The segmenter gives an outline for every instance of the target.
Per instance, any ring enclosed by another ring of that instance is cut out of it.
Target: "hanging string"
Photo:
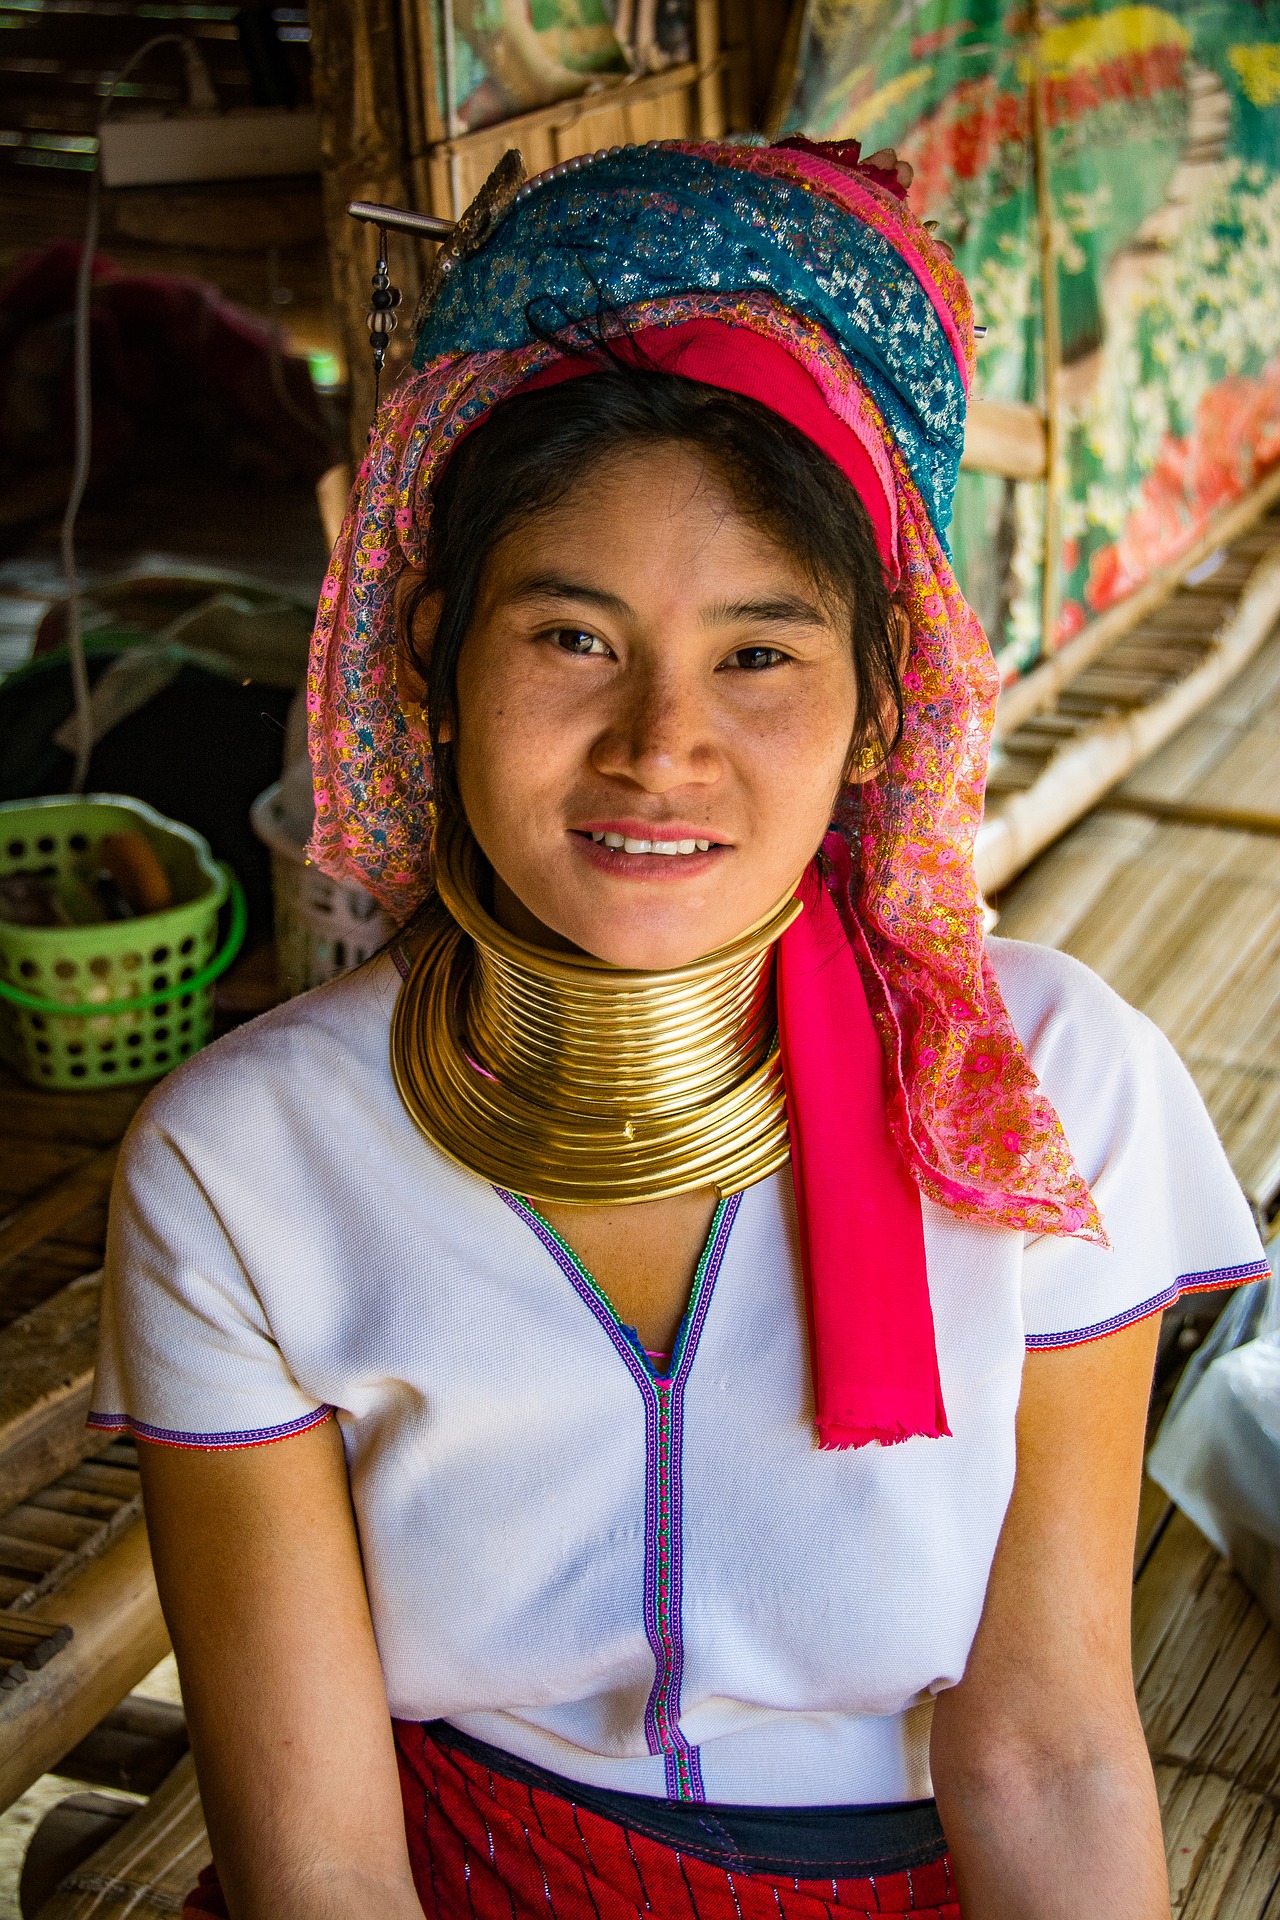
[[[92,280],[100,222],[101,132],[118,90],[138,64],[155,49],[166,44],[179,44],[188,65],[189,89],[194,97],[199,87],[209,88],[208,76],[198,49],[186,34],[169,31],[153,36],[131,54],[106,88],[97,122],[98,151],[90,180],[85,228],[77,272],[73,317],[74,458],[71,483],[60,529],[60,551],[66,591],[67,641],[73,695],[76,745],[71,791],[82,794],[86,787],[93,744],[93,726],[89,684],[83,637],[83,600],[76,555],[76,525],[90,475],[92,443],[91,314]]]
[[[372,280],[371,304],[368,319],[375,375],[374,398],[374,419],[375,423],[380,399],[380,383],[391,335],[397,326],[396,310],[401,300],[401,291],[390,283],[387,255],[388,251],[387,228],[378,223],[378,257]]]

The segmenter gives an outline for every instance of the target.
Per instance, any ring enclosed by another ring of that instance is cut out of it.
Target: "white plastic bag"
[[[1280,1239],[1269,1246],[1272,1276],[1238,1290],[1188,1367],[1164,1419],[1148,1459],[1149,1474],[1189,1516],[1245,1580],[1276,1625],[1280,1627],[1280,1279]]]

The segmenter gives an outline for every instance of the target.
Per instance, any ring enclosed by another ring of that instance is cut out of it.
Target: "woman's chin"
[[[685,893],[665,879],[640,889],[630,877],[622,882],[561,895],[554,921],[563,938],[579,951],[612,966],[629,970],[660,971],[686,966],[736,939],[759,915],[743,919],[740,901],[706,886]]]

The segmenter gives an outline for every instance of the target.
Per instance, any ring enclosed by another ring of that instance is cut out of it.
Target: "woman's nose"
[[[618,707],[596,740],[591,757],[595,770],[608,777],[628,780],[648,791],[661,792],[687,785],[707,785],[719,776],[719,756],[704,697],[678,673],[649,671],[626,677]]]

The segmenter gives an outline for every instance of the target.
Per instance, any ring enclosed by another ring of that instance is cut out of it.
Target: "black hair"
[[[438,736],[442,719],[453,716],[458,659],[473,616],[485,564],[501,540],[534,516],[557,506],[599,461],[628,449],[677,443],[699,450],[713,464],[740,510],[802,564],[828,605],[847,615],[857,694],[857,724],[849,755],[870,748],[887,760],[901,734],[902,693],[891,605],[869,515],[844,473],[801,432],[761,403],[696,381],[615,360],[596,374],[502,400],[454,452],[433,497],[425,575],[406,596],[402,611],[409,647],[424,677],[439,800],[447,808],[460,808],[450,751]],[[414,617],[427,595],[442,595],[441,613],[427,660],[418,659],[413,642]]]

